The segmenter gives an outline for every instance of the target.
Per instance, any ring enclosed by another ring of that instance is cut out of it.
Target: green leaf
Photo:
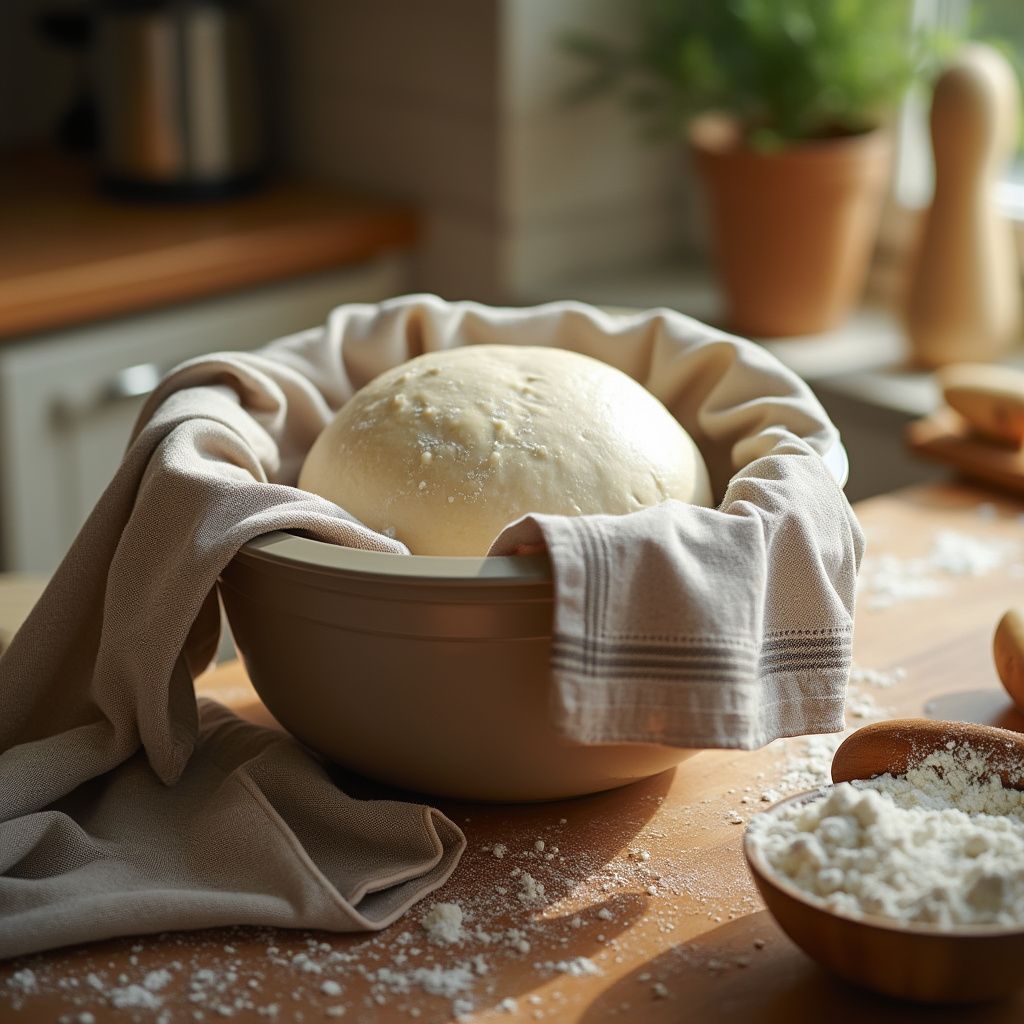
[[[621,93],[629,107],[648,122],[668,124],[675,129],[695,113],[712,107],[734,113],[753,145],[775,148],[789,141],[860,131],[884,118],[896,107],[908,86],[932,73],[942,52],[949,52],[948,37],[911,30],[911,0],[631,0],[623,9],[634,19],[630,32],[614,40],[581,31],[564,34],[561,45],[582,68],[578,95],[593,96],[605,91]]]

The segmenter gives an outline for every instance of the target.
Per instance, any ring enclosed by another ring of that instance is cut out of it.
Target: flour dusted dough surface
[[[298,485],[338,504],[373,529],[393,535],[420,555],[484,555],[505,525],[528,513],[575,515],[592,513],[623,514],[670,499],[710,506],[712,498],[706,467],[693,440],[656,398],[625,374],[592,358],[557,348],[475,345],[426,354],[376,377],[347,403],[317,439],[303,467]]]

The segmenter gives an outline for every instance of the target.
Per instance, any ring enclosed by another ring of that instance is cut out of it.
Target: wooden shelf
[[[118,200],[101,195],[88,168],[49,156],[28,155],[5,159],[0,166],[0,342],[30,334],[365,261],[386,250],[411,247],[416,238],[416,217],[406,207],[349,196],[328,187],[278,182],[245,196],[214,202],[171,203]]]

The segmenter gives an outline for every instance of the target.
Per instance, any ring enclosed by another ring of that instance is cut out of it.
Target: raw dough
[[[504,526],[529,512],[574,515],[593,513],[623,514],[670,499],[710,506],[712,497],[706,466],[693,440],[657,399],[624,373],[589,357],[557,348],[475,345],[426,354],[378,376],[347,402],[314,443],[300,474],[299,486],[333,501],[373,529],[394,536],[419,555],[484,555]]]

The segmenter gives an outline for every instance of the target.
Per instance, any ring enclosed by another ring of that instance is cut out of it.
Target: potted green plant
[[[620,90],[631,107],[662,128],[677,130],[685,125],[694,162],[706,189],[714,255],[732,329],[759,337],[820,332],[842,319],[861,295],[888,179],[890,144],[887,123],[909,84],[927,68],[938,39],[912,30],[909,0],[632,0],[635,33],[628,39],[609,40],[578,32],[565,37],[566,44],[588,64],[589,72],[577,93],[583,96],[606,90]]]

